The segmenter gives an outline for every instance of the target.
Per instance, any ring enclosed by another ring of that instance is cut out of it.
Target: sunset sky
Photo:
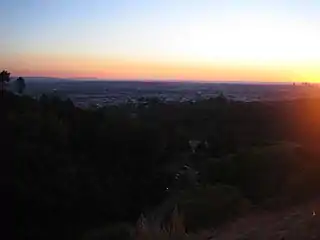
[[[183,80],[222,81],[253,81],[272,82],[297,81],[320,82],[320,0],[270,0],[264,1],[192,0],[5,0],[0,3],[0,27],[2,31],[0,43],[0,67],[9,71],[14,75],[29,76],[73,77],[95,77],[103,79]]]

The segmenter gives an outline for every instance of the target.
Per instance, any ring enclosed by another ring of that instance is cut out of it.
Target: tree
[[[8,71],[4,70],[0,73],[0,80],[1,86],[0,84],[1,88],[1,93],[3,96],[3,93],[7,84],[8,82],[9,84],[10,78],[10,73]]]
[[[22,94],[26,86],[24,78],[20,77],[16,80],[15,84],[16,90],[19,94]]]

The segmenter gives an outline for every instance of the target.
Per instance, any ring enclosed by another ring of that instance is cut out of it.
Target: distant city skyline
[[[193,0],[94,0],[90,1],[80,0],[6,0],[1,7],[0,26],[4,33],[0,42],[0,67],[6,69],[16,76],[41,76],[67,78],[76,78],[174,80],[229,81],[284,82],[320,82],[320,1],[302,0],[237,1]]]

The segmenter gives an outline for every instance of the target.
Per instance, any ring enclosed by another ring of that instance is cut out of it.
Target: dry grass
[[[146,219],[142,214],[137,223],[136,230],[136,240],[160,240],[179,239],[183,240],[188,238],[185,227],[183,217],[178,211],[176,206],[167,225],[163,225],[159,219]]]

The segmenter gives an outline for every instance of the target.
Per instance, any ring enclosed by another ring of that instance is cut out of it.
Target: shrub
[[[223,185],[218,185],[214,186],[209,186],[199,187],[178,193],[166,201],[158,210],[158,214],[166,221],[176,205],[178,207],[184,217],[184,222],[187,230],[190,232],[196,231],[200,229],[210,228],[223,223],[230,219],[239,215],[246,211],[250,205],[248,201],[244,199],[238,190],[234,187]]]
[[[128,240],[133,239],[133,229],[129,224],[123,223],[117,223],[119,224],[114,224],[106,227],[104,228],[93,230],[86,234],[83,238],[83,240]]]

